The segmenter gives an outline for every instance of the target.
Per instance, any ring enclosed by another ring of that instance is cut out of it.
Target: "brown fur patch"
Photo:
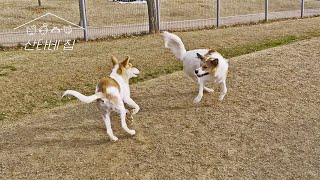
[[[120,91],[120,85],[113,79],[109,77],[106,77],[101,79],[98,85],[98,92],[102,92],[106,97],[108,99],[113,103],[116,104],[117,102],[117,98],[106,92],[107,88],[111,87],[115,87],[116,88]]]
[[[208,53],[203,56],[210,56],[211,54],[216,52],[216,50],[212,49],[211,49],[207,52]]]
[[[198,53],[197,52],[197,57],[203,61],[208,61],[206,60],[210,59],[210,55],[213,53],[218,52],[215,50],[211,49],[207,51],[209,52],[205,53],[207,54],[201,55]]]
[[[127,66],[129,63],[129,56],[125,57],[127,58],[120,64],[124,67],[128,67]]]
[[[106,89],[110,87],[116,87],[119,91],[120,89],[120,85],[113,79],[109,77],[104,77],[106,78],[102,78],[99,83],[98,86],[98,92],[106,93]]]
[[[202,70],[210,73],[211,74],[215,74],[216,71],[219,63],[218,59],[208,59],[202,66]]]
[[[122,75],[123,75],[122,72],[123,74],[123,70],[125,70],[127,68],[129,68],[129,63],[130,65],[129,60],[129,56],[127,56],[125,60],[119,64],[119,67],[117,71],[117,74]]]
[[[117,70],[117,74],[122,75],[123,70],[122,72],[122,66],[120,64],[119,67]]]

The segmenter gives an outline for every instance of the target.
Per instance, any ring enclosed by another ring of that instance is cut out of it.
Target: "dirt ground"
[[[132,85],[132,95],[141,108],[130,127],[136,130],[137,135],[131,138],[121,129],[118,117],[112,117],[114,134],[119,137],[119,142],[110,142],[106,135],[105,128],[94,104],[88,105],[76,103],[27,117],[15,122],[1,121],[0,142],[0,179],[132,179],[320,179],[320,81],[319,61],[320,38],[314,38],[307,41],[303,41],[246,55],[231,59],[228,80],[228,93],[223,102],[217,101],[219,88],[214,94],[205,94],[201,103],[197,105],[191,103],[197,92],[197,86],[180,72]]]

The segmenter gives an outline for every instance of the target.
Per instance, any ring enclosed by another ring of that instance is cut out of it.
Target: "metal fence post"
[[[217,19],[216,25],[218,29],[220,25],[220,0],[217,0],[217,14],[216,21]]]
[[[304,0],[301,0],[301,18],[305,17],[304,16],[304,4],[305,6]]]
[[[157,18],[157,23],[158,27],[156,28],[158,28],[158,32],[160,32],[161,27],[160,26],[160,20],[161,22],[160,15],[160,10],[161,12],[160,5],[160,0],[156,0],[156,4]]]
[[[268,3],[269,5],[268,0],[265,0],[265,20],[267,23],[268,19]]]
[[[85,4],[85,0],[79,0],[80,7],[79,11],[80,9],[81,26],[82,24],[84,35],[84,40],[87,41],[88,41],[87,26],[86,8]]]

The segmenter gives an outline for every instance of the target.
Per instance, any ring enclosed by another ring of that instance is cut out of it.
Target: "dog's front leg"
[[[203,81],[199,81],[199,92],[196,98],[195,98],[193,102],[195,103],[199,103],[201,100],[203,96],[204,84],[204,82]]]
[[[226,95],[227,92],[226,81],[224,81],[219,84],[220,86],[220,92],[221,90],[220,94],[219,99],[221,102],[223,100],[225,95]]]
[[[139,112],[140,108],[139,105],[138,105],[129,97],[127,97],[123,99],[124,102],[133,108],[134,108],[133,113],[132,111],[132,115],[134,115]]]
[[[127,127],[126,120],[126,110],[124,106],[124,104],[121,100],[118,104],[118,108],[120,112],[121,121],[121,125],[124,130],[128,133],[132,135],[136,134],[135,133],[135,130],[132,130]]]
[[[194,75],[190,77],[192,78],[192,79],[199,84],[201,83],[200,78],[195,75]],[[214,89],[210,88],[204,86],[204,91],[206,91],[208,93],[213,93],[214,91]]]

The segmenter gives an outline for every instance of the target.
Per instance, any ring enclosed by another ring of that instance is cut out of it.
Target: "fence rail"
[[[186,17],[183,11],[172,11],[169,7],[173,1],[159,0],[154,0],[156,11],[149,17],[156,21],[154,24],[158,31],[167,30],[178,30],[195,29],[209,27],[217,27],[227,25],[231,25],[244,23],[257,22],[270,19],[289,18],[303,18],[303,17],[320,15],[320,1],[319,4],[319,8],[305,8],[305,4],[304,0],[300,1],[301,9],[297,10],[289,10],[274,12],[269,12],[269,4],[268,0],[264,0],[265,12],[245,14],[241,15],[221,16],[222,11],[221,8],[224,5],[218,0],[206,0],[205,5],[195,5],[193,11],[203,11],[203,15],[198,15],[194,18]],[[0,45],[7,46],[14,46],[20,44],[24,45],[25,44],[39,39],[43,41],[57,39],[61,40],[85,38],[90,39],[104,38],[110,36],[120,36],[126,34],[137,34],[150,32],[150,24],[148,19],[144,19],[146,13],[148,13],[146,9],[144,11],[141,6],[137,7],[141,10],[132,13],[134,13],[141,18],[140,23],[132,23],[128,22],[124,23],[113,24],[106,26],[90,26],[90,14],[86,17],[85,9],[91,10],[85,7],[85,0],[79,0],[82,20],[82,24],[83,28],[72,28],[72,33],[67,34],[63,33],[55,33],[49,32],[44,35],[37,34],[30,36],[25,30],[4,32],[0,33]],[[187,9],[191,9],[193,5],[188,4],[183,4]],[[89,26],[86,26],[87,17],[89,20]],[[178,0],[174,3],[182,3],[182,0]],[[207,3],[212,1],[212,4]],[[127,6],[126,8],[132,8]]]

